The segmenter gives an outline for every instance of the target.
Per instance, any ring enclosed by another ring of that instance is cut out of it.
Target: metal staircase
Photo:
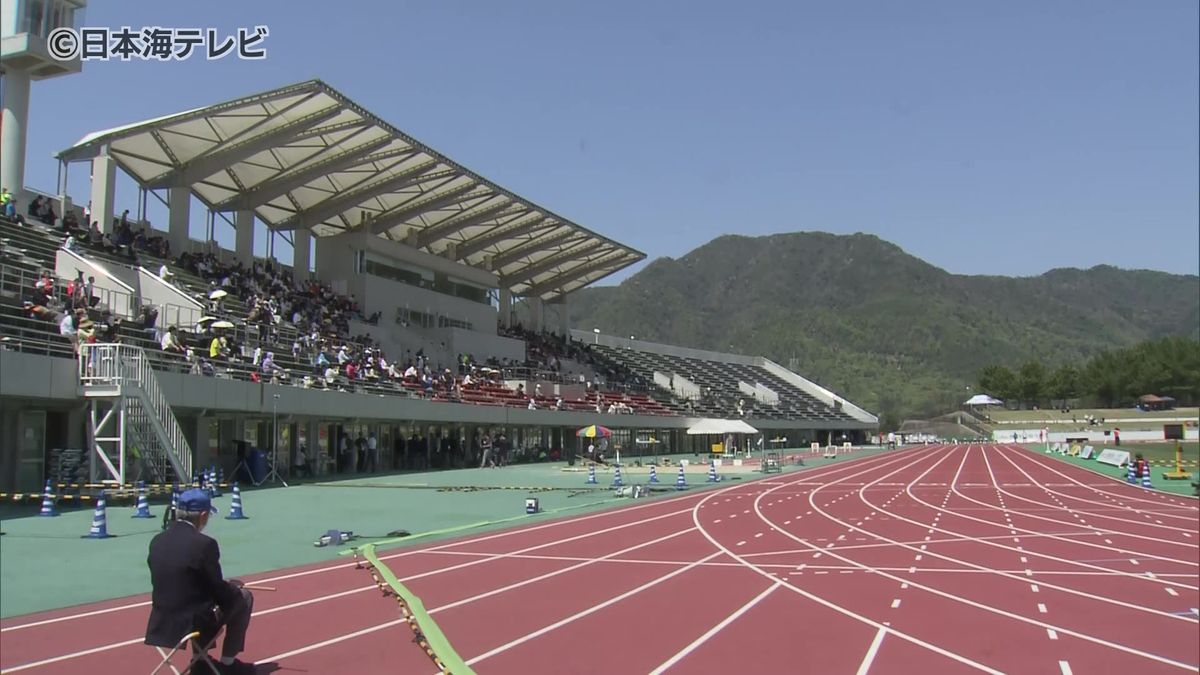
[[[149,480],[162,483],[190,481],[193,467],[193,454],[184,433],[163,393],[145,352],[139,347],[121,344],[85,344],[80,347],[79,374],[82,393],[89,403],[88,446],[92,451],[91,481],[99,481],[102,470],[109,475],[102,480],[112,480],[124,485],[136,480]]]

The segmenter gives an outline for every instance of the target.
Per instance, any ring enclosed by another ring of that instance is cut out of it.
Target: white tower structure
[[[0,122],[0,183],[18,196],[24,189],[24,175],[31,81],[80,72],[81,62],[77,49],[74,58],[61,60],[52,56],[49,40],[55,30],[61,28],[80,28],[86,0],[4,0],[0,5],[0,104],[2,111]]]

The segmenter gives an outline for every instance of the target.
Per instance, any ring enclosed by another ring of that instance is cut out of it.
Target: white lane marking
[[[1165,589],[1167,593],[1173,596],[1178,596],[1178,594],[1174,589],[1170,587],[1166,587]]]
[[[1058,640],[1058,635],[1056,631],[1047,627],[1046,631],[1050,640]]]
[[[881,626],[877,632],[864,657],[855,675],[866,675],[870,668],[882,642],[887,632],[887,628]]]
[[[1047,613],[1047,609],[1045,604],[1043,603],[1038,603],[1037,607],[1040,614],[1041,613]]]
[[[1072,669],[1067,661],[1060,661],[1058,662],[1062,675],[1073,675]]]
[[[901,600],[897,598],[892,601],[891,606],[892,609],[895,609],[899,607],[901,603]]]
[[[777,582],[766,589],[754,598],[707,631],[691,643],[682,649],[650,673],[650,675],[659,675],[677,663],[714,635],[718,633],[782,585],[782,582]]]
[[[634,595],[642,593],[650,588],[695,568],[712,559],[724,554],[723,550],[719,551],[689,565],[647,582],[635,588],[530,633],[494,648],[467,661],[467,665],[472,665],[534,639],[565,625],[592,614]]]

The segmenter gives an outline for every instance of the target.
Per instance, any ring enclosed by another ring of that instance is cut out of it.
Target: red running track
[[[924,446],[594,514],[384,554],[388,566],[421,598],[463,658],[479,673],[719,673],[744,671],[826,673],[1196,673],[1200,664],[1200,558],[1198,501],[1136,488],[1014,446]],[[321,673],[434,672],[389,598],[383,598],[366,573],[349,564],[324,564],[247,580],[279,589],[257,595],[247,654],[265,672],[281,669]],[[0,673],[148,673],[158,657],[140,642],[148,610],[145,596],[0,621]]]

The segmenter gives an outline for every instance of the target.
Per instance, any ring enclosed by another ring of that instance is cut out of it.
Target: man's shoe
[[[219,672],[223,675],[255,675],[257,670],[255,665],[246,663],[235,659],[232,664],[226,664],[216,661]]]

